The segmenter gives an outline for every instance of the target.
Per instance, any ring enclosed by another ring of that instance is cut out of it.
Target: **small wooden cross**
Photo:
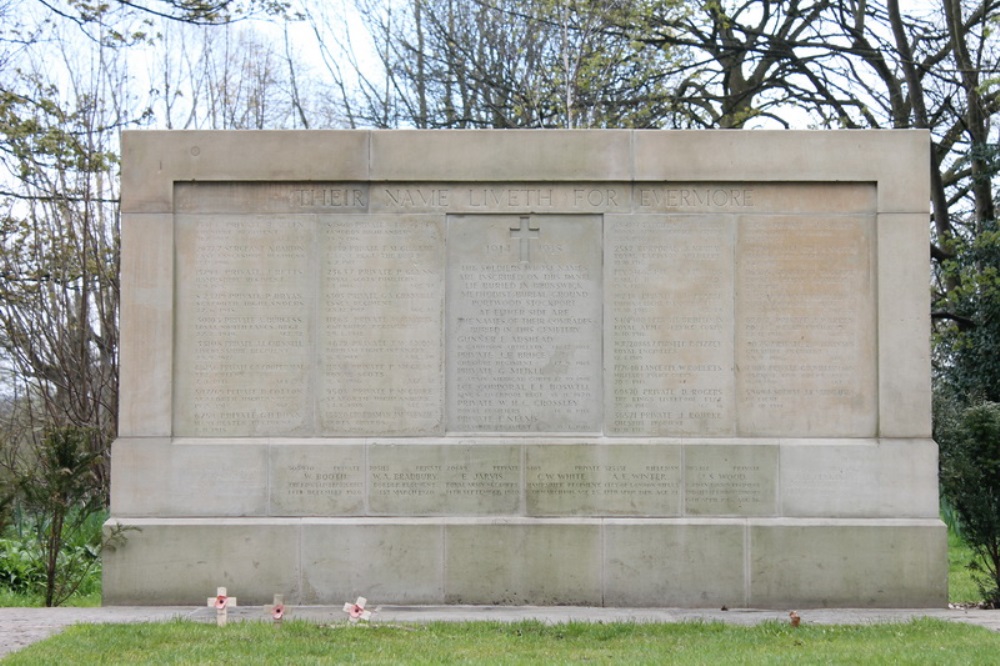
[[[360,620],[368,621],[372,615],[371,611],[366,610],[365,607],[367,600],[363,597],[358,597],[357,601],[353,604],[349,602],[344,604],[343,610],[349,614],[349,619],[352,623]]]
[[[286,611],[283,601],[283,594],[274,594],[273,604],[266,607],[271,614],[275,624],[281,624],[283,618]]]
[[[227,596],[227,591],[225,587],[218,587],[216,596],[207,598],[207,606],[216,608],[217,614],[217,626],[221,627],[226,626],[228,608],[237,606],[237,598]]]

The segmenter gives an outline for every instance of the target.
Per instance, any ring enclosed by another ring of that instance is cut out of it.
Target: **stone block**
[[[880,214],[878,226],[878,318],[880,325],[878,354],[880,407],[879,428],[881,437],[926,438],[931,437],[931,403],[930,312],[929,267],[924,250],[927,246],[927,216],[925,212],[905,215]]]
[[[738,431],[743,436],[874,437],[877,429],[877,342],[874,216],[835,215],[791,216],[777,215],[746,215],[740,219],[736,255],[736,349],[735,353]]]
[[[692,519],[675,521],[608,520],[605,526],[605,587],[604,606],[735,608],[746,605],[744,525],[741,521],[729,520],[700,521]]]
[[[105,524],[106,535],[117,525],[126,526],[125,543],[103,553],[103,603],[107,605],[177,605],[203,607],[207,597],[214,596],[216,588],[222,586],[243,605],[261,605],[271,602],[275,593],[284,594],[287,601],[294,603],[300,598],[298,528],[294,525],[261,519],[191,519],[184,521],[165,519],[111,519]]]
[[[756,607],[775,608],[802,607],[944,607],[947,603],[947,559],[946,528],[937,520],[898,520],[864,521],[837,520],[793,521],[785,519],[768,523],[759,523],[750,525],[751,561],[751,604]]]
[[[111,480],[112,490],[111,513],[116,517],[265,516],[267,509],[267,445],[253,443],[184,445],[175,443],[167,438],[120,438],[113,443],[112,454],[113,460]]]
[[[449,385],[448,418],[449,430],[457,432],[599,432],[602,428],[601,332],[602,328],[602,228],[599,216],[448,216],[447,379]]]
[[[301,603],[337,605],[364,595],[373,606],[382,603],[409,604],[443,604],[443,527],[427,520],[396,521],[336,520],[305,519],[302,524],[302,544],[301,549],[303,574]]]
[[[451,604],[509,605],[602,605],[602,556],[600,523],[595,522],[537,523],[521,520],[498,520],[464,524],[445,524],[446,553],[445,558],[445,602]]]
[[[317,431],[325,436],[427,436],[444,434],[445,383],[444,368],[445,221],[439,217],[397,213],[364,217],[344,216],[320,220],[320,291],[315,312],[318,330],[316,371]]]
[[[371,181],[511,181],[515,182],[554,181],[625,181],[631,178],[631,153],[630,132],[619,130],[571,130],[539,132],[528,131],[481,132],[471,131],[375,131],[371,135]]]
[[[878,212],[926,212],[929,198],[928,173],[930,139],[924,130],[868,132],[816,131],[802,133],[782,131],[731,132],[727,130],[710,132],[656,131],[635,132],[635,179],[639,181],[708,182],[875,182],[878,189]]]
[[[119,388],[119,437],[158,437],[171,435],[173,379],[174,253],[172,216],[164,214],[124,214],[122,223],[120,357]]]
[[[609,370],[605,375],[606,432],[613,435],[677,436],[682,435],[719,436],[734,435],[736,430],[736,404],[734,370],[733,259],[736,222],[721,215],[608,215],[605,224],[605,357]],[[662,197],[669,202],[671,195],[669,189]]]
[[[122,210],[127,213],[138,212],[154,213],[173,212],[174,182],[197,181],[255,182],[290,181],[319,181],[363,182],[369,180],[369,132],[339,131],[276,132],[272,131],[143,131],[122,132],[122,161],[129,166],[122,173]]]
[[[268,516],[360,516],[365,514],[366,488],[366,458],[364,445],[338,442],[337,444],[274,444],[269,447],[269,470],[268,483],[269,493]]]
[[[937,447],[932,440],[860,440],[853,442],[822,443],[802,441],[785,443],[780,446],[780,484],[781,494],[780,515],[791,517],[868,518],[936,518],[939,512],[937,493],[938,466]]]

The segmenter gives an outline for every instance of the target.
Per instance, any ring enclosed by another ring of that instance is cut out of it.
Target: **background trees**
[[[354,6],[360,23],[368,28],[368,40],[359,40],[338,29],[338,18],[314,9],[306,14],[327,54],[327,73],[343,92],[346,117],[351,126],[442,128],[591,127],[658,127],[669,94],[665,86],[673,70],[671,50],[647,50],[621,27],[642,24],[654,6],[665,12],[678,6],[678,0],[645,1],[471,0],[412,0],[408,2],[357,0]],[[369,60],[361,61],[353,48],[360,42],[370,45]]]

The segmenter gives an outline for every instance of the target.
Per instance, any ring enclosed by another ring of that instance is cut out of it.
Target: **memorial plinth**
[[[245,603],[265,603],[279,592],[291,604],[339,604],[362,595],[374,603],[563,604],[630,606],[941,606],[947,600],[945,528],[938,519],[937,448],[931,437],[927,242],[928,136],[923,132],[418,131],[224,132],[126,132],[123,136],[121,401],[118,438],[112,450],[112,524],[140,528],[104,560],[104,596],[108,604],[187,604],[223,584]]]

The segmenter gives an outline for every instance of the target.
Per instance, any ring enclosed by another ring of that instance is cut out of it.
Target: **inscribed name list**
[[[309,384],[311,360],[311,293],[310,259],[314,236],[311,224],[293,216],[227,215],[176,215],[177,271],[177,334],[175,434],[182,435],[225,436],[284,434],[306,434],[311,427]]]
[[[606,390],[609,433],[660,436],[684,434],[718,436],[733,434],[735,418],[733,367],[733,220],[722,216],[686,215],[607,216],[605,357],[609,362]]]
[[[459,216],[448,217],[448,357],[448,430],[475,432],[581,432],[601,430],[602,228],[600,217],[587,215]]]
[[[330,216],[320,220],[320,236],[323,255],[321,305],[321,383],[319,412],[321,429],[325,434],[388,435],[426,435],[443,433],[443,347],[441,342],[444,290],[444,224],[440,216],[403,215],[343,216]]]
[[[875,366],[875,304],[873,272],[873,218],[865,215],[774,216],[744,217],[740,222],[737,249],[737,300],[736,355],[740,434],[775,435],[793,433],[838,436],[873,436],[876,431]]]

